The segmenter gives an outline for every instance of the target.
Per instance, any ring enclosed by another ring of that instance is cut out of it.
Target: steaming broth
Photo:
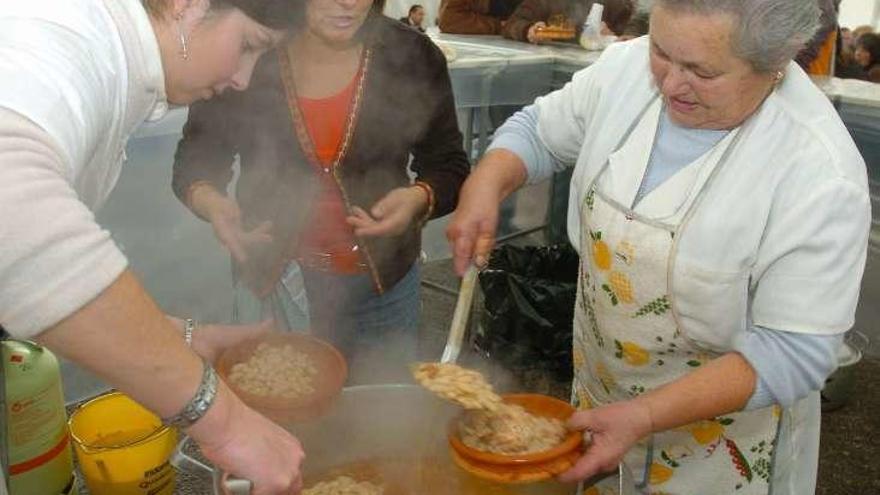
[[[381,485],[374,484],[368,481],[362,481],[356,480],[348,476],[340,476],[328,481],[321,481],[303,491],[301,495],[384,495],[384,490]]]
[[[576,487],[552,481],[523,485],[501,485],[478,479],[455,465],[449,451],[448,430],[449,422],[460,413],[460,409],[434,396],[418,385],[373,385],[346,388],[328,414],[313,422],[290,424],[289,429],[300,439],[308,454],[304,467],[306,487],[344,475],[355,479],[383,485],[385,495],[572,495]]]
[[[332,481],[344,475],[358,481],[371,483],[383,488],[382,495],[514,495],[538,494],[545,495],[568,495],[574,492],[573,487],[553,482],[540,483],[528,485],[506,485],[489,482],[472,476],[452,464],[448,458],[422,457],[416,459],[399,458],[395,459],[377,458],[355,462],[332,468],[313,476],[306,476],[306,486],[311,487],[321,482]]]

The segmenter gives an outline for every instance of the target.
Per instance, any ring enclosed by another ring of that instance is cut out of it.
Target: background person
[[[463,34],[494,35],[501,34],[501,30],[504,24],[522,0],[442,0],[439,11],[438,24],[442,32],[453,34]]]
[[[874,28],[870,25],[862,25],[853,29],[852,33],[854,42],[858,40],[863,34],[872,33],[874,32]]]
[[[880,82],[880,35],[873,33],[865,33],[859,37],[856,46],[853,57],[856,64],[861,67],[865,79],[872,82]]]
[[[504,37],[515,40],[536,43],[538,39],[535,33],[538,28],[547,26],[552,17],[561,15],[576,29],[577,37],[594,1],[590,0],[524,0],[516,9],[505,23],[501,32]],[[621,34],[636,10],[636,3],[632,0],[604,0],[603,22],[609,30],[616,34]]]
[[[828,76],[832,75],[832,70],[834,63],[834,56],[839,39],[838,26],[838,16],[840,0],[818,0],[818,4],[822,12],[820,19],[820,26],[813,38],[796,56],[795,60],[808,74]]]
[[[415,3],[410,8],[407,16],[399,19],[402,23],[424,33],[425,31],[423,24],[425,13],[424,7]]]
[[[211,222],[219,241],[229,250],[234,262],[236,313],[247,320],[273,315],[291,329],[307,329],[337,345],[350,359],[375,346],[385,363],[398,363],[399,373],[408,373],[405,364],[417,358],[421,230],[425,220],[451,213],[469,168],[457,122],[451,85],[444,55],[430,39],[381,14],[381,5],[372,1],[309,0],[303,3],[305,22],[287,42],[258,65],[251,89],[192,106],[177,153],[173,183],[175,193],[195,214]],[[240,156],[241,173],[233,197],[225,195],[236,153]],[[387,352],[393,340],[396,353]]]

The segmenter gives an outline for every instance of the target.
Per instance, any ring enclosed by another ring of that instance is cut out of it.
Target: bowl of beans
[[[507,394],[501,396],[503,403],[500,407],[466,410],[451,421],[449,426],[448,437],[454,459],[459,466],[479,476],[506,482],[528,482],[551,477],[569,469],[581,454],[582,432],[568,430],[564,423],[575,411],[570,404],[555,398],[538,394]]]
[[[249,406],[280,424],[305,421],[318,417],[328,409],[341,390],[347,377],[347,364],[340,352],[329,343],[307,334],[295,332],[264,334],[227,350],[217,359],[216,369],[230,389]]]

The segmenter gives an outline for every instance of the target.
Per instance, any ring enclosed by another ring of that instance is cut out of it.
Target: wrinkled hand
[[[427,209],[428,195],[419,187],[404,187],[394,189],[374,204],[368,213],[361,208],[356,206],[352,208],[352,214],[347,218],[347,222],[353,227],[356,235],[366,237],[379,237],[400,235]]]
[[[274,320],[266,320],[257,324],[234,325],[222,325],[214,324],[200,325],[193,333],[192,347],[195,352],[212,363],[227,349],[258,336],[269,333],[276,330]]]
[[[468,266],[472,263],[481,268],[487,265],[490,252],[494,246],[499,214],[499,206],[502,200],[498,191],[492,184],[477,181],[467,180],[461,191],[459,203],[446,230],[446,237],[451,246],[453,257],[453,265],[456,273],[462,277]]]
[[[652,423],[650,409],[642,402],[637,399],[614,403],[594,409],[576,412],[568,421],[568,428],[575,430],[587,430],[590,434],[592,442],[587,445],[585,453],[573,467],[559,476],[559,480],[565,482],[581,481],[597,475],[615,470],[626,452],[643,437],[652,432]]]
[[[253,485],[252,495],[287,495],[298,494],[302,488],[302,481],[300,468],[305,455],[299,441],[287,431],[246,406],[236,398],[232,398],[236,404],[226,425],[221,431],[213,431],[209,438],[204,439],[193,436],[200,446],[202,452],[211,463],[234,476],[252,481]]]
[[[237,203],[233,199],[224,196],[213,199],[206,215],[212,225],[216,237],[226,247],[237,262],[242,263],[247,262],[249,249],[253,246],[261,244],[267,244],[272,241],[271,231],[273,226],[270,221],[265,221],[251,231],[245,231],[242,226],[241,217],[241,211]]]
[[[539,22],[541,21],[535,23],[530,26],[527,32],[527,38],[528,42],[535,44],[539,43],[541,41],[537,34],[539,30],[547,26],[545,22]]]

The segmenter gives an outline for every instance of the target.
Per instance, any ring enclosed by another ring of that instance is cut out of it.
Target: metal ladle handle
[[[233,477],[227,473],[224,473],[221,479],[221,485],[224,495],[250,495],[253,485],[253,483],[249,480]]]
[[[478,273],[478,269],[475,265],[471,264],[462,278],[461,287],[459,291],[448,338],[440,362],[443,363],[454,363],[457,359],[460,353],[469,316],[471,311],[471,307]]]
[[[170,462],[177,470],[190,470],[203,471],[211,474],[213,479],[220,477],[219,483],[215,487],[215,491],[218,487],[223,495],[250,495],[254,484],[249,480],[234,477],[224,472],[220,475],[218,470],[198,460],[184,452],[185,448],[191,440],[189,436],[183,436],[172,455]]]

